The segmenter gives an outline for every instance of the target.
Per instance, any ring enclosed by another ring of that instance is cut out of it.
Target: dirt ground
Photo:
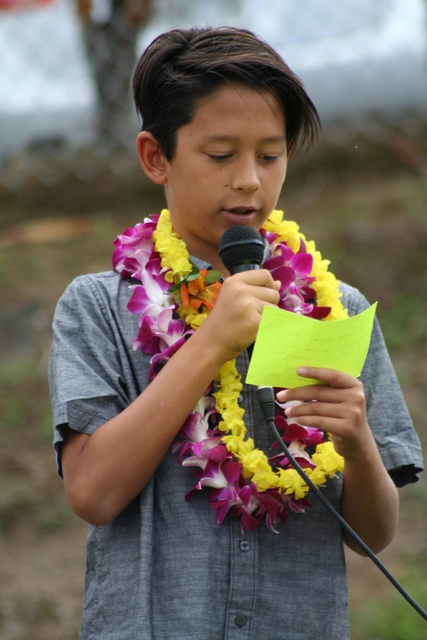
[[[85,538],[89,526],[73,515],[66,502],[61,481],[57,478],[51,444],[51,419],[46,375],[51,336],[50,325],[56,301],[72,278],[81,273],[109,269],[113,239],[121,231],[162,206],[162,193],[149,187],[139,174],[119,179],[107,172],[88,185],[68,176],[56,187],[46,188],[34,182],[15,193],[0,189],[0,542],[0,637],[4,640],[77,640],[82,604]],[[308,239],[313,239],[339,278],[361,288],[371,302],[379,301],[378,315],[423,448],[427,450],[427,165],[427,151],[415,136],[396,143],[392,138],[377,145],[363,138],[338,146],[327,142],[308,158],[294,161],[280,204],[288,218],[297,220]],[[415,612],[395,594],[394,589],[371,561],[347,552],[353,639],[421,640],[424,636]],[[401,519],[395,540],[379,557],[426,610],[427,604],[427,485],[425,479],[401,491]],[[369,622],[372,611],[385,619],[380,631]],[[386,631],[386,618],[396,620],[393,631]]]

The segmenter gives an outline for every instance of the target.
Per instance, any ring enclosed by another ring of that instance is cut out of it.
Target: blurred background
[[[134,142],[140,127],[130,101],[130,79],[137,57],[158,33],[175,26],[232,24],[252,29],[273,45],[301,78],[321,115],[324,130],[317,146],[308,155],[293,158],[279,204],[288,219],[296,219],[307,238],[313,239],[338,278],[360,288],[371,302],[379,300],[378,317],[425,453],[427,449],[427,10],[426,0],[253,0],[0,0],[0,637],[4,640],[73,640],[78,638],[82,601],[86,525],[72,514],[57,476],[51,444],[52,432],[47,376],[52,317],[57,300],[69,282],[79,274],[110,269],[114,236],[164,205],[162,190],[148,183],[139,167]],[[426,636],[424,623],[369,560],[347,553],[350,587],[352,639],[420,640]],[[417,484],[401,490],[402,515],[397,537],[380,557],[422,607],[427,610],[427,481],[422,477]]]

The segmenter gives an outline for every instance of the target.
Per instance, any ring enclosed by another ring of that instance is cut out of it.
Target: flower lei
[[[306,499],[309,488],[282,453],[269,458],[255,446],[252,438],[247,437],[243,417],[244,411],[239,405],[242,383],[234,360],[225,363],[216,376],[217,390],[212,384],[188,417],[172,446],[172,453],[178,453],[178,463],[196,468],[197,483],[186,496],[187,501],[193,491],[208,487],[211,507],[216,510],[216,520],[220,524],[227,513],[231,516],[241,516],[241,528],[250,531],[256,528],[265,516],[267,526],[274,531],[274,523],[287,520],[287,507],[298,513],[311,504]],[[168,210],[163,210],[160,216],[154,215],[124,232],[114,242],[113,267],[124,278],[134,278],[142,283],[130,286],[133,292],[127,308],[138,316],[139,331],[132,347],[151,355],[149,381],[153,379],[162,367],[205,320],[213,306],[221,288],[221,273],[213,271],[201,270],[191,264],[185,243],[173,231]],[[329,261],[323,260],[313,241],[307,241],[294,221],[283,221],[283,212],[274,210],[260,232],[269,244],[270,257],[262,266],[270,271],[274,279],[281,282],[279,308],[322,320],[338,320],[349,316],[340,301],[339,283],[328,269]],[[299,425],[295,419],[285,419],[284,410],[291,403],[285,403],[275,421],[290,451],[316,486],[320,486],[344,468],[343,458],[335,452],[332,442],[320,430]],[[309,447],[316,448],[310,456]],[[271,449],[278,449],[277,441]]]

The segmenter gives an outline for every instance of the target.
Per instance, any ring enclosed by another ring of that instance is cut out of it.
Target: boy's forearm
[[[342,508],[342,516],[374,553],[378,553],[390,543],[394,536],[398,522],[399,504],[397,489],[383,464],[373,437],[371,443],[366,449],[364,454],[359,454],[355,459],[349,458],[345,460],[344,485]],[[347,545],[360,555],[366,555],[347,533],[345,539]]]

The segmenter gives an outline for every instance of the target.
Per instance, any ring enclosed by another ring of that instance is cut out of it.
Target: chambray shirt
[[[205,489],[193,493],[188,503],[183,497],[195,485],[194,469],[182,467],[169,451],[140,495],[110,525],[90,527],[87,544],[84,608],[80,640],[287,640],[345,640],[349,638],[347,585],[341,528],[315,497],[310,498],[313,506],[300,515],[290,511],[287,524],[277,524],[278,535],[263,524],[253,532],[240,532],[240,518],[228,517],[218,526]],[[55,313],[50,379],[59,473],[63,424],[89,435],[136,399],[146,387],[150,356],[131,348],[138,329],[136,316],[127,311],[131,282],[121,280],[116,273],[110,272],[76,278],[62,297]],[[368,407],[368,419],[385,465],[399,486],[415,480],[423,465],[420,445],[404,402],[378,326],[375,322],[369,353],[362,375]],[[253,386],[244,385],[242,396],[246,425],[257,446],[268,452],[273,439],[260,414]],[[368,307],[366,301],[357,290],[342,284],[343,303],[353,316]],[[324,494],[337,510],[341,509],[342,477],[328,481]],[[244,379],[248,364],[246,352],[236,360]]]

